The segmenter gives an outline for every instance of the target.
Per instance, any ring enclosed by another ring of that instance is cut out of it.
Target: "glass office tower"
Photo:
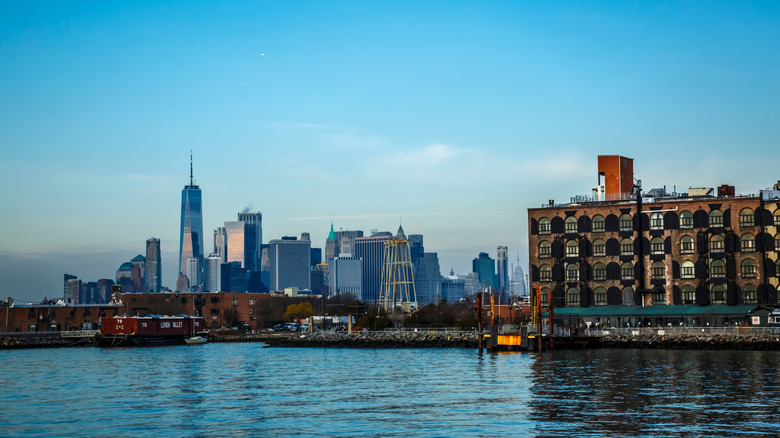
[[[182,191],[181,216],[180,239],[179,264],[181,274],[186,274],[187,270],[187,264],[186,262],[188,258],[203,258],[203,236],[202,213],[202,206],[201,189],[193,183],[192,160],[191,161],[190,184],[184,187]],[[191,284],[191,287],[199,286]]]

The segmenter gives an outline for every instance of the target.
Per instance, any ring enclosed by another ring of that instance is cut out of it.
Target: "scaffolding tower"
[[[397,312],[410,313],[415,311],[417,307],[413,270],[411,259],[409,240],[404,238],[398,238],[385,242],[384,251],[381,289],[378,303],[379,307],[389,313]]]

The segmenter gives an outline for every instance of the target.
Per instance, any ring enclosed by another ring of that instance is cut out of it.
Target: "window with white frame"
[[[632,263],[630,262],[625,262],[621,267],[621,279],[626,280],[633,280],[634,278],[634,267]]]
[[[541,218],[539,221],[539,234],[550,234],[551,230],[550,221],[548,218]]]
[[[683,229],[689,229],[693,228],[693,214],[687,211],[685,211],[680,214],[680,228]]]
[[[720,260],[713,260],[710,267],[710,277],[715,278],[724,278],[726,274],[726,266],[724,261]]]
[[[719,210],[715,209],[717,210],[712,210],[709,214],[709,225],[712,227],[722,227],[724,222],[723,221],[723,213]]]
[[[577,241],[573,240],[568,240],[565,247],[567,257],[577,257],[579,254],[579,245]]]
[[[664,229],[663,216],[660,212],[655,212],[651,214],[650,219],[650,229],[653,230],[662,230]]]
[[[595,215],[597,216],[594,216],[592,224],[593,232],[604,232],[605,230],[605,221],[604,217],[600,215]]]
[[[607,292],[605,288],[603,287],[597,287],[594,292],[594,304],[604,306],[602,305],[607,305]]]
[[[716,234],[711,237],[710,242],[710,251],[714,253],[720,253],[724,252],[725,248],[725,241],[723,236],[719,234]]]
[[[726,299],[726,285],[714,285],[712,288],[712,293],[711,300],[712,304],[726,304],[727,300]]]
[[[578,229],[577,223],[577,219],[573,217],[567,217],[565,221],[565,232],[568,233],[577,233]]]
[[[550,289],[548,288],[544,288],[540,290],[541,298],[541,305],[544,306],[548,306],[549,304],[549,297]]]
[[[566,268],[566,281],[569,282],[574,282],[579,281],[579,266],[576,264],[569,264]]]
[[[739,218],[740,227],[748,227],[755,226],[754,211],[749,208],[745,208],[740,211]]]
[[[550,266],[548,265],[542,265],[540,268],[540,281],[545,282],[553,281],[552,280],[552,270]]]
[[[604,241],[605,240],[598,239],[594,242],[593,246],[594,250],[594,256],[605,256],[606,254],[606,245]]]
[[[551,256],[551,243],[547,241],[542,241],[539,245],[539,257],[542,258],[550,258]]]
[[[755,238],[752,234],[746,233],[741,238],[741,252],[755,252],[756,246]]]
[[[655,255],[664,254],[664,242],[663,238],[660,237],[656,237],[652,239],[651,244],[651,254]]]
[[[742,262],[741,267],[742,278],[756,278],[756,266],[755,262],[751,259],[747,259]]]
[[[606,280],[606,268],[604,264],[602,263],[597,263],[594,267],[594,280],[600,281],[605,280]]]
[[[693,237],[689,236],[683,236],[680,241],[680,252],[683,254],[692,254],[695,250],[694,245],[694,241]]]
[[[656,289],[651,293],[653,304],[657,305],[658,304],[662,304],[666,302],[666,294],[664,290],[660,290]]]
[[[633,221],[632,216],[628,214],[625,214],[620,217],[619,222],[620,231],[632,231],[633,229]]]
[[[695,278],[695,266],[693,262],[689,261],[684,261],[681,266],[681,278],[686,279],[691,279]]]
[[[666,269],[664,262],[657,261],[652,264],[651,269],[651,279],[665,279]]]
[[[627,238],[621,241],[620,250],[621,248],[621,255],[633,255],[634,251],[633,245],[633,241],[631,239]]]
[[[683,304],[694,304],[695,302],[695,290],[693,286],[687,285],[682,288],[682,298]]]
[[[742,288],[742,302],[745,304],[757,304],[757,291],[755,286],[751,285],[747,285]]]
[[[566,305],[572,307],[576,307],[580,305],[580,297],[578,289],[574,288],[568,288],[566,296]]]

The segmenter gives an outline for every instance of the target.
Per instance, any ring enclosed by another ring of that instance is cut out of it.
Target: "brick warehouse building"
[[[153,314],[166,315],[194,315],[204,317],[206,326],[211,329],[237,327],[245,325],[252,330],[268,328],[277,323],[285,321],[284,313],[288,305],[304,301],[310,301],[317,312],[322,310],[322,300],[307,298],[294,298],[277,294],[216,292],[214,293],[181,293],[123,294],[116,295],[111,304],[95,305],[76,305],[60,306],[52,304],[21,305],[8,308],[0,306],[0,332],[58,331],[96,328],[101,317],[126,315],[145,316]]]
[[[642,194],[640,188],[625,183],[633,180],[633,159],[617,156],[599,156],[599,185],[593,189],[591,196],[573,198],[571,203],[558,205],[551,201],[548,206],[528,209],[531,287],[541,286],[542,306],[547,306],[549,293],[553,291],[555,314],[578,326],[586,316],[601,321],[604,317],[611,326],[635,325],[655,317],[654,324],[703,324],[705,320],[714,324],[736,323],[759,307],[773,307],[777,305],[778,280],[780,276],[780,190],[777,186],[758,195],[736,196],[731,186],[721,186],[715,195],[715,189],[689,189],[688,193],[667,193],[665,189],[655,189]]]

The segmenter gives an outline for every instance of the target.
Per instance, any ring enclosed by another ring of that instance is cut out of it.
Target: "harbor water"
[[[35,437],[74,436],[158,437],[163,436],[382,436],[410,437],[525,436],[773,436],[779,435],[780,395],[780,351],[593,350],[563,350],[541,353],[481,354],[474,350],[450,349],[382,349],[265,348],[256,342],[145,348],[73,348],[0,351],[0,435]]]

